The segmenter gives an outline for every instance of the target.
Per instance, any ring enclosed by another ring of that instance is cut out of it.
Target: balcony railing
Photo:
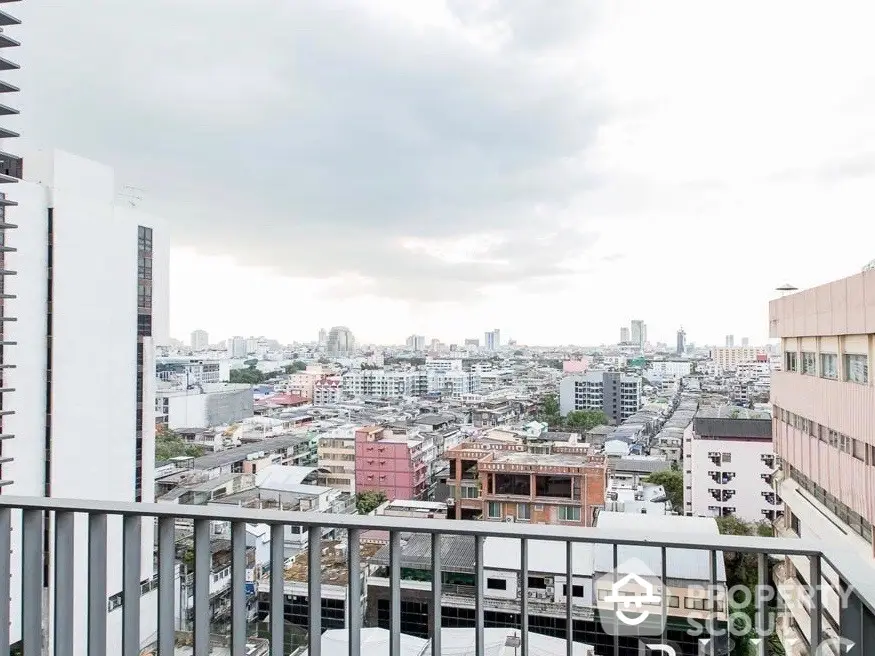
[[[23,656],[39,656],[43,650],[45,626],[51,627],[47,638],[56,656],[85,652],[78,640],[87,640],[88,655],[141,655],[141,529],[157,519],[157,654],[173,655],[176,641],[174,578],[176,566],[175,526],[177,519],[190,519],[194,528],[194,611],[192,641],[194,656],[207,656],[214,641],[210,633],[210,556],[211,522],[230,522],[231,530],[230,654],[247,653],[246,524],[269,524],[270,535],[269,592],[270,655],[284,655],[284,526],[306,526],[311,545],[319,544],[324,528],[341,527],[347,531],[346,599],[362,599],[364,531],[386,531],[389,543],[388,575],[390,655],[401,654],[402,533],[429,534],[430,553],[424,557],[431,572],[450,571],[454,563],[441,564],[443,536],[464,536],[473,541],[474,618],[475,656],[483,656],[487,581],[484,575],[484,543],[487,537],[518,539],[518,587],[520,656],[529,656],[529,557],[532,546],[547,541],[565,544],[565,581],[580,577],[573,565],[576,542],[611,546],[614,572],[618,570],[620,546],[650,547],[660,552],[661,580],[668,581],[667,549],[707,551],[711,585],[718,585],[718,552],[757,554],[759,583],[767,585],[769,555],[782,554],[809,560],[811,580],[820,581],[822,567],[835,574],[847,601],[838,618],[842,635],[856,644],[861,656],[875,651],[875,567],[841,545],[792,539],[686,533],[661,534],[576,527],[445,520],[426,520],[380,516],[345,516],[232,507],[144,504],[0,496],[0,598],[10,598],[10,580],[20,581],[20,604],[0,604],[0,656],[10,655],[10,618],[19,612]],[[122,585],[123,593],[121,645],[107,645],[107,599],[108,519],[121,517]],[[322,616],[322,550],[310,549],[307,556],[308,655],[321,654]],[[352,602],[346,611],[350,656],[361,653],[360,630],[364,625],[362,606]],[[821,617],[824,596],[819,592],[811,597],[811,644],[818,645],[826,634]],[[442,577],[433,575],[428,613],[432,627],[442,626]],[[766,597],[757,600],[756,629],[767,631]],[[579,607],[570,595],[564,602],[567,626],[579,617]],[[53,530],[48,549],[52,567],[44,570],[44,522]],[[432,654],[440,654],[440,631],[431,630]],[[668,612],[667,585],[660,585],[663,620]],[[564,632],[569,654],[575,652],[574,629]],[[613,636],[614,654],[620,654],[620,636]],[[709,650],[717,656],[717,640],[711,640]],[[84,621],[84,637],[73,627]],[[74,616],[80,602],[88,612]],[[46,594],[43,576],[52,574]],[[759,642],[759,655],[764,654],[766,640]],[[88,540],[77,547],[76,536]]]

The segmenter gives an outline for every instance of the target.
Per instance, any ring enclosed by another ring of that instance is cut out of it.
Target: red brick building
[[[520,443],[463,443],[445,453],[451,467],[447,483],[452,508],[450,515],[458,519],[479,519],[495,521],[592,526],[596,510],[604,507],[608,476],[606,456],[590,454],[587,444],[546,444],[529,447]]]

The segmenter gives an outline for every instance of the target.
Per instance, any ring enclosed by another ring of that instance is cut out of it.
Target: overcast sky
[[[725,333],[766,341],[768,300],[781,282],[806,287],[855,273],[875,255],[875,3],[584,2],[580,0],[245,0],[80,0],[50,3],[34,1],[13,8],[22,17],[21,130],[27,137],[114,165],[120,183],[142,188],[144,210],[167,217],[173,230],[171,333],[185,339],[193,328],[206,328],[216,342],[232,334],[261,334],[285,340],[314,338],[319,326],[348,325],[360,341],[400,342],[412,332],[453,342],[494,327],[523,343],[598,343],[618,340],[620,325],[643,318],[653,340],[672,341],[680,324],[694,343],[722,342]]]

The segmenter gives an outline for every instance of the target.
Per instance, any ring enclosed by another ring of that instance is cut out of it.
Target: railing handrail
[[[810,556],[823,554],[822,543],[803,539],[785,540],[778,551],[774,547],[779,538],[698,533],[658,533],[560,525],[431,519],[376,515],[350,515],[227,507],[105,501],[0,495],[0,507],[110,515],[196,519],[275,525],[302,525],[320,527],[433,534],[445,534],[488,537],[581,542],[596,544],[611,544],[752,553],[775,552],[788,555]]]

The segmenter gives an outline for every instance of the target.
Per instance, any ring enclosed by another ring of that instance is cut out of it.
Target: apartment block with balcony
[[[699,516],[718,516],[734,515],[747,521],[773,521],[782,515],[783,504],[773,485],[777,462],[772,441],[772,420],[770,414],[727,405],[721,407],[700,409],[684,433],[684,447],[685,513]]]
[[[769,305],[770,336],[781,340],[782,371],[773,371],[771,389],[775,449],[782,466],[776,477],[776,491],[785,502],[785,515],[777,527],[780,535],[844,545],[859,554],[875,575],[875,429],[875,387],[870,373],[875,353],[875,271],[871,270],[774,300]],[[822,568],[824,588],[834,592],[827,598],[821,623],[828,631],[837,632],[842,612],[834,595],[839,577],[831,567]],[[807,607],[793,606],[782,624],[789,635],[799,635],[808,644],[813,620]],[[814,575],[805,559],[789,558],[780,573],[786,580],[809,583]]]
[[[642,377],[610,371],[590,371],[586,373],[567,376],[560,381],[559,392],[560,414],[564,416],[573,411],[586,410],[603,411],[614,424],[618,425],[636,413],[641,407]]]
[[[333,487],[348,493],[355,493],[356,484],[355,479],[356,446],[355,441],[355,430],[351,427],[334,429],[318,437],[319,442],[317,447],[319,474],[319,485]]]
[[[541,444],[530,447],[520,442],[479,442],[462,444],[449,450],[444,454],[450,465],[446,481],[447,502],[454,508],[456,519],[481,519],[495,521],[592,526],[596,511],[604,507],[608,473],[606,456],[589,454],[589,446],[585,444]]]
[[[429,461],[425,456],[424,439],[409,436],[405,432],[397,435],[392,429],[380,426],[371,426],[355,429],[355,493],[370,491],[383,491],[388,500],[421,498],[428,488]]]

